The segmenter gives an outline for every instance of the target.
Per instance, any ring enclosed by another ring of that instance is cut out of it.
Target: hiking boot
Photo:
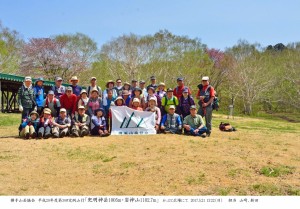
[[[58,134],[54,134],[53,137],[54,138],[59,138],[59,135]]]
[[[66,132],[61,132],[59,136],[60,138],[64,138],[66,134],[64,133]]]
[[[38,135],[38,139],[42,139],[43,137],[43,133],[39,132]]]
[[[30,134],[28,133],[25,134],[25,139],[29,140],[28,139],[30,138]]]
[[[200,135],[202,138],[206,138],[206,136],[207,135],[204,134]]]
[[[85,130],[82,131],[80,136],[83,137],[88,135],[88,132]]]
[[[206,137],[210,137],[211,131],[207,131],[206,133]]]
[[[79,135],[77,131],[75,132],[73,132],[72,135],[74,137],[79,137]]]
[[[37,135],[35,131],[33,134],[32,132],[31,138],[34,139],[35,139]]]
[[[52,134],[45,134],[44,139],[48,139],[51,135]]]

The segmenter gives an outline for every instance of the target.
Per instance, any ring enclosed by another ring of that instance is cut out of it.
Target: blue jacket
[[[170,124],[170,120],[171,116],[170,118],[171,115],[169,114],[165,114],[162,119],[161,122],[161,126],[165,126]],[[176,122],[172,125],[177,126],[181,126],[182,124],[182,122],[180,116],[177,114],[175,112],[173,116],[175,120],[174,122]]]
[[[35,131],[38,131],[39,119],[37,118],[36,120],[32,121],[30,117],[30,116],[26,118],[21,125],[22,128],[24,128],[28,125],[33,125],[35,129]]]
[[[43,106],[43,102],[45,98],[45,92],[43,86],[42,87],[38,86],[35,86],[33,89],[35,93],[35,98],[36,104],[38,107],[42,107]]]
[[[81,86],[77,85],[75,86],[71,85],[73,92],[73,94],[77,95],[75,96],[80,96],[80,95],[82,88]]]

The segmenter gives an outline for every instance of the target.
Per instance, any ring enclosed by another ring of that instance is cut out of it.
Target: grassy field
[[[203,139],[189,136],[171,135],[141,136],[112,136],[104,138],[94,137],[39,140],[21,140],[17,138],[17,129],[20,116],[13,114],[0,114],[0,183],[0,195],[300,195],[300,124],[277,120],[237,117],[233,120],[227,120],[225,116],[216,114],[213,119],[214,127],[211,137]],[[237,128],[238,132],[226,133],[220,132],[217,127],[221,121],[228,121]]]

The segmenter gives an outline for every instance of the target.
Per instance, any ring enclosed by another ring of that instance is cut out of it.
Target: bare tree
[[[72,75],[82,71],[86,70],[88,63],[84,60],[82,60],[78,52],[74,50],[71,50],[66,47],[66,41],[62,40],[56,40],[49,38],[31,38],[29,42],[24,45],[22,53],[21,73],[25,74],[29,74],[33,76],[43,76],[48,79],[53,79],[57,76],[61,76],[63,78],[68,78]]]

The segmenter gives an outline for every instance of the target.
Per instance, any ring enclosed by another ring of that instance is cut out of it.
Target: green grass
[[[201,172],[198,172],[200,173],[196,176],[195,177],[191,176],[190,176],[186,178],[186,182],[190,185],[196,185],[203,184],[206,178],[205,179],[205,174]]]
[[[120,164],[121,168],[127,169],[130,168],[135,167],[137,164],[134,162],[125,162]]]
[[[247,130],[254,130],[258,129],[264,131],[271,131],[277,133],[283,132],[284,133],[300,133],[299,128],[299,123],[292,123],[282,119],[278,119],[278,118],[274,120],[269,118],[258,118],[260,119],[256,121],[250,120],[241,120],[241,118],[231,119],[224,119],[224,115],[221,115],[217,114],[219,115],[214,115],[213,120],[213,126],[218,129],[221,122],[228,122],[239,131],[240,129]],[[242,117],[246,119],[246,116]],[[254,117],[249,117],[252,118]]]
[[[251,189],[255,191],[256,192],[257,192],[261,195],[269,195],[273,196],[278,195],[282,195],[282,192],[280,188],[275,185],[267,183],[263,183],[261,184],[257,184],[253,185]]]
[[[275,167],[266,166],[264,167],[260,170],[260,174],[261,174],[268,177],[275,177],[282,176],[286,175],[291,174],[295,171],[295,167],[286,166],[282,165]]]
[[[218,190],[218,194],[221,196],[226,196],[230,194],[231,188],[221,188]]]
[[[96,161],[100,160],[103,162],[109,162],[116,158],[116,156],[107,156],[104,154],[100,153],[95,150],[83,150],[82,148],[78,147],[76,149],[72,149],[68,150],[66,154],[69,159],[74,160],[92,161]]]
[[[6,114],[0,113],[0,127],[3,126],[15,126],[16,128],[17,129],[20,123],[21,119],[21,114],[12,113],[8,114]]]

